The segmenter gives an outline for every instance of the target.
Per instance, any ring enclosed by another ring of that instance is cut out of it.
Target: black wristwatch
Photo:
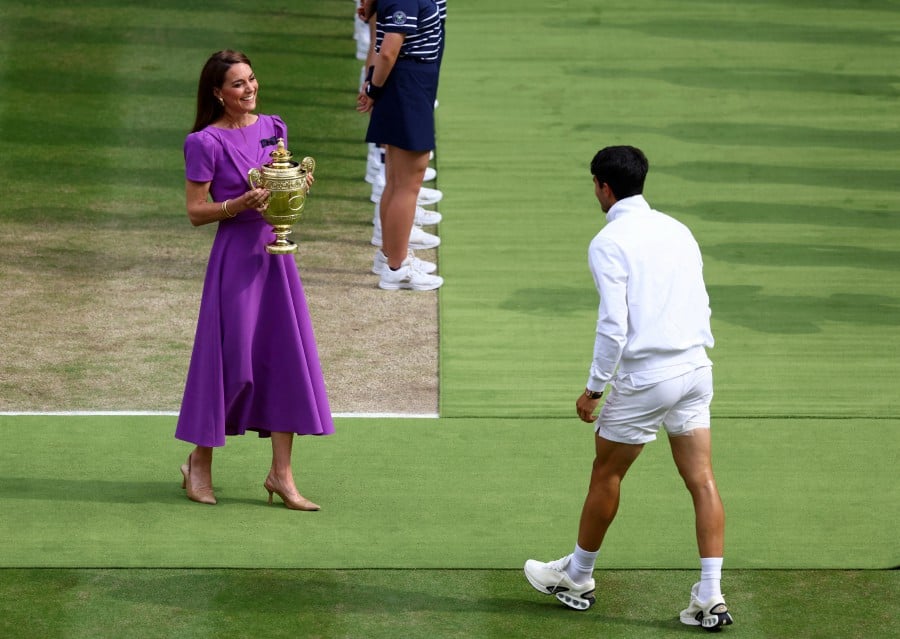
[[[599,399],[603,396],[603,391],[592,391],[586,388],[584,392],[585,397],[594,400]]]

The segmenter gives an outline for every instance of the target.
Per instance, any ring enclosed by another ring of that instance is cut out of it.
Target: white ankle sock
[[[720,587],[723,558],[701,558],[701,576],[698,596],[700,600],[704,602],[709,600],[712,596],[721,596],[721,585]]]
[[[567,575],[576,583],[582,583],[591,578],[599,550],[592,552],[586,551],[576,544],[575,548],[570,561],[566,569]]]

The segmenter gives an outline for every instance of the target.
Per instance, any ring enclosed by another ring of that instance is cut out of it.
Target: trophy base
[[[298,252],[298,245],[287,238],[291,233],[291,227],[287,224],[273,224],[272,229],[275,236],[275,240],[266,245],[266,249],[267,253],[277,255],[294,253]]]
[[[270,254],[278,255],[294,253],[298,253],[298,245],[291,241],[286,241],[283,243],[275,243],[266,245],[266,252]]]

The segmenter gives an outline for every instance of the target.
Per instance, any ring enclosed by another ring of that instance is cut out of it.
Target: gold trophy
[[[270,154],[272,161],[258,168],[248,170],[248,180],[251,188],[266,188],[270,193],[268,207],[262,215],[271,226],[276,240],[266,245],[266,251],[271,254],[287,254],[297,252],[298,244],[286,238],[292,231],[291,227],[300,219],[306,200],[309,189],[306,175],[311,175],[315,169],[315,160],[311,157],[306,157],[299,163],[291,161],[292,153],[286,149],[282,138],[278,138],[276,150]]]

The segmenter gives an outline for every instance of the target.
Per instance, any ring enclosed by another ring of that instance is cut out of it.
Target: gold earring
[[[220,96],[216,98],[219,100],[220,105],[224,106],[224,100]]]

